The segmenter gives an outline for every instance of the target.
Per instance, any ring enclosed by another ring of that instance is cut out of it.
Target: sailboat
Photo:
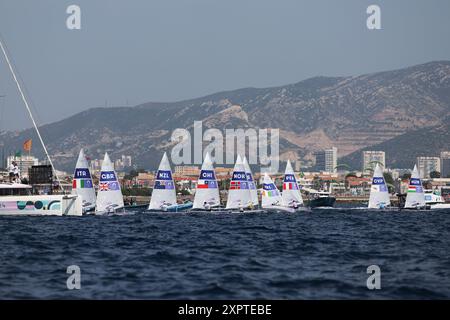
[[[176,195],[176,190],[169,161],[166,153],[164,153],[163,157],[160,163],[155,180],[154,186],[150,203],[148,208],[149,210],[164,211],[176,212],[188,209],[192,207],[192,202],[187,202],[183,204],[177,204]]]
[[[194,198],[193,207],[192,209],[198,211],[210,211],[214,209],[218,209],[220,206],[220,199],[218,183],[216,177],[212,161],[209,153],[207,153],[203,162],[197,183],[197,186]]]
[[[8,55],[5,45],[0,36],[0,48],[17,88],[21,98],[27,110],[39,140],[57,181],[62,194],[46,195],[32,195],[32,186],[20,183],[0,183],[0,215],[38,216],[51,215],[63,216],[67,215],[76,216],[81,216],[83,212],[82,207],[82,198],[73,194],[66,194],[47,149],[38,127],[35,121],[27,99]]]
[[[102,164],[99,181],[99,185],[97,198],[96,205],[96,213],[99,214],[111,213],[115,213],[121,209],[124,209],[124,205],[123,196],[121,190],[120,184],[117,178],[116,172],[114,170],[113,165],[109,157],[108,153],[105,153],[104,159]]]
[[[425,195],[424,191],[417,166],[415,165],[410,178],[404,209],[426,209]]]
[[[290,160],[288,160],[286,167],[284,176],[283,185],[282,200],[284,205],[292,208],[297,209],[303,205],[303,201],[295,175],[294,171],[291,164]]]
[[[87,213],[95,210],[96,196],[88,163],[82,148],[79,153],[78,159],[76,165],[73,179],[72,190],[72,194],[78,195],[82,199],[82,203],[83,213]]]
[[[267,173],[265,173],[263,182],[262,201],[262,208],[271,211],[295,213],[295,209],[288,207],[283,204],[282,196],[272,180]]]
[[[238,155],[232,175],[228,194],[228,198],[226,208],[228,210],[238,210],[243,211],[252,207],[253,205],[250,192],[247,176],[245,170],[244,164],[240,155]]]
[[[391,206],[389,193],[388,188],[385,181],[381,167],[377,164],[374,171],[373,175],[369,201],[368,208],[373,209],[383,209]]]
[[[252,204],[255,208],[259,207],[259,202],[256,185],[253,176],[252,172],[246,157],[244,155],[243,161],[245,172],[247,177],[248,187],[250,192],[250,196]]]

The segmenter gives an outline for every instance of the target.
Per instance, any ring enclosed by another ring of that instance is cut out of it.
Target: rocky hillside
[[[419,136],[428,132],[424,128],[441,128],[448,133],[445,120],[450,114],[450,61],[439,61],[397,70],[351,77],[317,77],[286,86],[259,89],[248,88],[218,93],[195,99],[170,103],[148,103],[134,107],[112,108],[96,108],[85,111],[64,120],[43,126],[42,133],[59,167],[68,170],[73,166],[79,149],[84,146],[92,157],[100,157],[105,150],[111,151],[112,159],[126,153],[132,155],[139,167],[150,168],[155,167],[159,161],[163,150],[169,150],[169,138],[174,128],[192,128],[194,120],[204,120],[204,128],[279,128],[281,132],[281,146],[282,158],[301,160],[305,164],[312,159],[312,153],[316,150],[337,145],[341,158],[365,147],[378,146],[384,142],[396,143],[395,137],[400,137],[408,132],[416,132]],[[5,150],[19,149],[25,139],[36,137],[32,129],[20,132],[8,132],[0,136],[0,140],[5,146]],[[407,163],[407,156],[403,151],[404,144],[392,148],[392,157],[398,164]],[[409,146],[427,154],[436,152],[429,143],[422,147],[412,142]],[[40,155],[41,151],[36,140],[33,153]]]
[[[413,168],[418,156],[439,156],[441,151],[450,151],[450,116],[443,124],[436,126],[423,128],[411,131],[376,145],[359,150],[340,159],[340,163],[344,163],[357,170],[361,170],[362,165],[362,150],[381,150],[386,151],[386,162],[388,167],[395,168]]]

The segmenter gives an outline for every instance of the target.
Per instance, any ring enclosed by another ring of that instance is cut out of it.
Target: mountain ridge
[[[93,158],[100,158],[103,151],[109,151],[114,158],[126,153],[132,155],[139,167],[150,168],[157,166],[163,150],[167,152],[171,132],[177,128],[192,128],[194,121],[204,120],[204,130],[213,127],[220,129],[233,128],[280,128],[281,158],[300,161],[303,166],[311,165],[313,151],[337,145],[341,158],[363,149],[377,145],[416,130],[443,125],[445,120],[450,114],[450,61],[442,60],[400,69],[347,77],[332,77],[318,76],[287,85],[265,88],[254,88],[250,87],[213,93],[202,97],[172,102],[150,102],[131,107],[97,107],[86,110],[59,121],[41,127],[42,134],[57,165],[67,170],[74,165],[79,148],[85,147]],[[18,132],[6,132],[0,135],[0,140],[7,150],[18,149],[27,138],[37,138],[31,128]],[[34,153],[42,157],[42,149],[35,143]]]

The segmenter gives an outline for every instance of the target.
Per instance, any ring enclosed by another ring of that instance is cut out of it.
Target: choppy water
[[[193,214],[159,214],[139,213],[123,216],[101,217],[0,217],[0,299],[30,298],[161,299],[254,299],[265,298],[272,299],[411,298],[427,299],[450,298],[450,214],[443,212],[370,212],[343,209],[339,210],[317,210],[310,213],[294,214]],[[66,267],[77,264],[81,269],[81,290],[68,290],[66,286]],[[366,286],[367,267],[374,264],[381,267],[381,290],[369,291]]]

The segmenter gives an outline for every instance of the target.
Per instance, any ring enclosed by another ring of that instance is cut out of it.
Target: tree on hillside
[[[385,172],[384,171],[383,176],[388,187],[390,193],[392,193],[395,189],[394,184],[394,180],[391,173],[389,172]]]
[[[409,180],[411,177],[411,173],[406,173],[400,178],[403,180]]]
[[[344,179],[345,189],[348,189],[349,187],[349,183],[348,178],[357,178],[357,176],[355,172],[351,172],[347,174],[346,174]]]

